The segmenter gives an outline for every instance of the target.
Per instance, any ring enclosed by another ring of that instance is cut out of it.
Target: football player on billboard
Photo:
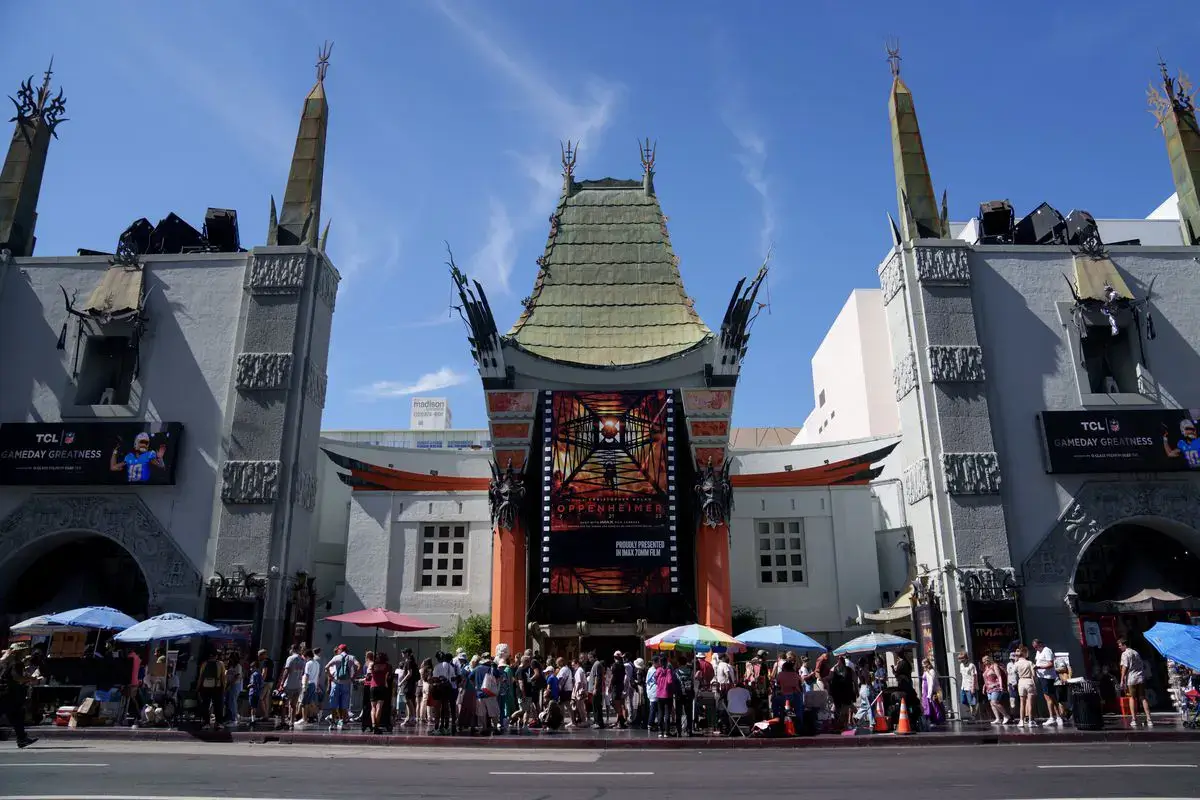
[[[1194,419],[1186,418],[1179,423],[1180,437],[1175,446],[1171,446],[1169,433],[1164,429],[1163,444],[1167,457],[1172,458],[1183,457],[1189,469],[1200,469],[1200,442],[1197,438],[1196,423]]]
[[[135,437],[133,450],[121,458],[122,442],[118,439],[110,460],[110,470],[114,472],[125,470],[128,483],[146,483],[150,482],[151,466],[165,470],[166,442],[161,442],[156,450],[151,450],[151,437],[147,432],[141,432]]]

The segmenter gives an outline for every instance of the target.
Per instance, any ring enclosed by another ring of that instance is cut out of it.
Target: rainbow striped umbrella
[[[699,624],[691,624],[670,629],[647,640],[645,644],[648,649],[669,651],[678,649],[720,653],[725,652],[738,653],[746,651],[746,645],[729,635],[715,629]]]

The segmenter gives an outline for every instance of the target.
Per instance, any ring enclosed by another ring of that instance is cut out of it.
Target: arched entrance
[[[137,616],[169,610],[197,614],[201,588],[201,575],[136,493],[100,495],[34,494],[0,522],[0,617],[30,611],[34,596],[49,603],[82,600],[81,605],[100,603],[120,607],[119,602],[139,604],[136,609],[120,609]],[[64,584],[86,575],[83,585],[55,587],[42,582],[54,580]],[[42,606],[35,611],[66,609]]]
[[[1124,636],[1147,660],[1158,662],[1157,680],[1152,680],[1151,688],[1162,680],[1165,666],[1140,635],[1157,620],[1188,621],[1191,615],[1200,613],[1200,489],[1192,482],[1091,481],[1084,484],[1024,566],[1025,617],[1031,635],[1044,637],[1055,649],[1071,651],[1073,669],[1102,679],[1102,692],[1109,676],[1120,675],[1116,639]]]
[[[109,538],[83,533],[70,532],[47,541],[44,546],[27,548],[20,559],[5,570],[5,575],[16,576],[0,585],[0,606],[9,625],[35,614],[94,605],[107,605],[139,618],[148,615],[149,593],[144,575],[131,554]]]

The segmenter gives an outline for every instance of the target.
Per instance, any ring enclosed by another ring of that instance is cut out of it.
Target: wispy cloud
[[[423,374],[411,383],[399,381],[379,381],[358,389],[356,393],[369,399],[383,399],[401,397],[440,390],[462,384],[467,380],[467,375],[456,371],[449,367],[443,367],[435,372]]]
[[[538,67],[529,55],[520,53],[512,43],[501,42],[475,8],[468,14],[458,5],[445,0],[435,0],[434,6],[463,38],[479,58],[516,93],[532,115],[534,123],[530,138],[537,143],[527,151],[510,153],[530,183],[529,196],[523,200],[493,200],[489,212],[488,236],[471,263],[484,281],[506,294],[516,254],[515,236],[541,223],[557,198],[562,185],[555,141],[583,142],[585,150],[598,148],[624,90],[617,84],[593,78],[576,98],[543,78],[547,71]]]
[[[733,63],[727,43],[719,35],[715,41],[717,73],[716,88],[719,112],[723,123],[733,136],[738,146],[734,156],[741,167],[743,178],[758,196],[760,201],[759,240],[760,256],[765,258],[772,248],[777,226],[777,214],[774,189],[768,170],[768,141],[750,108],[747,92]]]
[[[213,70],[211,64],[194,57],[182,48],[169,47],[150,37],[139,37],[122,55],[138,71],[150,69],[166,77],[225,129],[230,141],[264,164],[281,164],[286,170],[299,119],[301,94],[297,92],[285,97],[276,89],[254,79],[259,70],[226,64],[225,70]],[[394,269],[400,264],[402,242],[394,224],[376,224],[378,204],[362,188],[349,182],[340,171],[327,168],[322,200],[322,226],[331,221],[330,248],[331,254],[344,280],[365,268]],[[277,177],[276,201],[281,202],[287,176],[285,172]],[[232,101],[227,74],[238,74],[236,102]],[[254,108],[253,124],[247,124],[246,108]]]

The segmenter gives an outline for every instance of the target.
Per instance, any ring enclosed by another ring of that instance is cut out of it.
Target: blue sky
[[[736,400],[737,425],[800,425],[813,405],[808,359],[852,288],[878,286],[874,270],[891,243],[885,213],[896,206],[886,108],[890,79],[882,42],[893,35],[902,42],[904,77],[914,93],[936,189],[948,188],[952,219],[969,219],[983,200],[1009,197],[1021,216],[1044,199],[1063,210],[1086,208],[1098,217],[1144,217],[1173,191],[1162,137],[1146,110],[1145,88],[1155,76],[1158,49],[1173,66],[1200,73],[1195,2],[906,2],[554,2],[461,0],[362,3],[218,2],[201,3],[5,3],[0,15],[8,32],[0,63],[6,94],[55,55],[55,80],[67,90],[68,118],[53,145],[39,209],[38,255],[72,255],[77,247],[109,249],[130,221],[175,211],[198,227],[208,206],[237,208],[245,247],[265,239],[269,196],[282,197],[303,98],[313,83],[316,51],[325,38],[336,42],[326,83],[331,109],[323,216],[332,220],[329,253],[343,275],[331,351],[324,428],[407,428],[412,393],[450,397],[456,427],[483,426],[482,394],[459,320],[449,315],[450,289],[443,240],[449,241],[460,265],[484,284],[504,330],[531,288],[559,186],[559,140],[582,139],[577,176],[638,177],[637,139],[658,140],[657,185],[689,292],[714,328],[739,277],[754,273],[771,245],[770,310],[757,320]]]

